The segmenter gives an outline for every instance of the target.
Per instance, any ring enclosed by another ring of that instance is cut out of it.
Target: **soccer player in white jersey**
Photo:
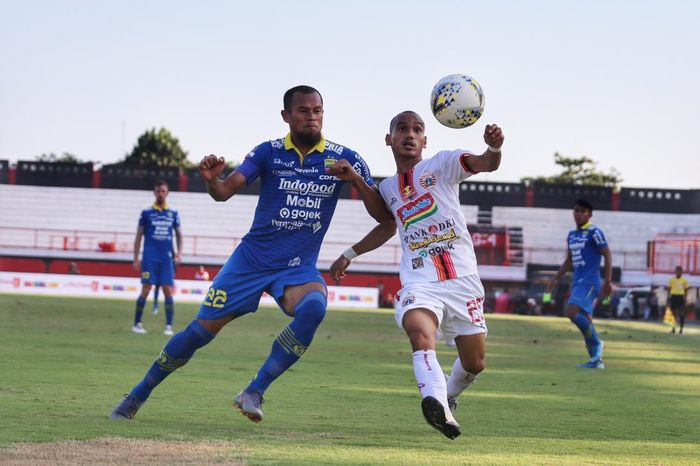
[[[413,351],[413,367],[422,399],[422,411],[427,422],[449,438],[454,439],[461,433],[459,425],[452,415],[458,395],[471,385],[485,367],[485,339],[487,328],[483,313],[484,290],[477,272],[476,256],[459,199],[459,183],[475,173],[495,171],[499,166],[504,135],[497,125],[486,125],[484,140],[489,147],[482,155],[475,155],[465,150],[440,151],[430,159],[422,159],[422,152],[426,145],[425,126],[421,117],[413,111],[404,111],[392,119],[385,141],[392,148],[398,172],[382,182],[379,189],[388,209],[393,213],[400,234],[403,250],[400,272],[402,288],[396,296],[396,322],[408,335]],[[377,247],[389,239],[389,231],[376,228],[343,254],[332,264],[331,277],[339,281],[353,258]],[[449,345],[456,345],[458,352],[450,377],[446,378],[436,358],[436,341],[442,336]],[[359,175],[346,171],[349,180]]]

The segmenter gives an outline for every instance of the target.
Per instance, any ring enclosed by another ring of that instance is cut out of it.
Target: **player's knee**
[[[327,302],[326,296],[321,291],[312,291],[303,297],[301,301],[297,305],[295,309],[295,317],[316,325],[317,327],[322,322],[326,314]]]
[[[406,332],[412,347],[415,352],[422,349],[433,349],[435,346],[435,336],[427,332],[423,329],[419,328],[413,328]]]
[[[485,358],[483,357],[477,357],[470,360],[466,362],[466,364],[463,363],[463,367],[465,371],[473,375],[477,375],[484,371],[486,366],[485,362]]]

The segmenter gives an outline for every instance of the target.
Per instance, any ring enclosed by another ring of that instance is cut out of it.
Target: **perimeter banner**
[[[77,275],[43,274],[16,272],[0,272],[0,293],[82,297],[122,299],[135,300],[141,288],[140,278]],[[378,308],[378,290],[374,288],[328,286],[328,307]],[[174,288],[175,301],[184,302],[201,303],[211,283],[207,281],[183,280],[176,280]],[[265,293],[259,303],[275,305],[274,299]]]

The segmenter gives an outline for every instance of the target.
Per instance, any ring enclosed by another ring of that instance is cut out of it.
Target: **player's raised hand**
[[[361,177],[354,169],[346,159],[339,160],[330,167],[326,169],[327,173],[335,176],[346,182],[353,182],[357,180],[361,179]]]
[[[223,171],[225,167],[225,159],[212,154],[208,156],[203,157],[199,165],[200,174],[204,180],[208,182],[211,181],[216,180]]]
[[[351,261],[343,255],[340,255],[332,265],[330,269],[330,274],[331,278],[335,281],[339,281],[345,277],[345,272],[350,265]]]
[[[499,148],[503,145],[504,141],[504,136],[502,131],[500,127],[496,124],[486,125],[484,135],[484,140],[488,146],[495,148]]]

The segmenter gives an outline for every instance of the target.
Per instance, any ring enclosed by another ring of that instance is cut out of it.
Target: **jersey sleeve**
[[[592,233],[592,238],[594,243],[599,251],[603,249],[604,248],[608,247],[608,244],[604,235],[603,231],[596,227]]]
[[[364,179],[368,186],[372,186],[375,184],[372,178],[370,170],[367,164],[361,156],[352,150],[347,158],[348,162],[352,165],[353,169]]]
[[[247,184],[250,184],[258,178],[264,170],[265,164],[269,157],[271,146],[269,142],[267,142],[257,146],[246,155],[244,161],[235,170],[245,176]]]
[[[466,163],[466,158],[475,155],[466,150],[458,149],[456,150],[438,152],[432,159],[434,166],[430,168],[437,174],[441,174],[448,182],[458,183],[475,174],[469,170]]]
[[[176,211],[174,213],[174,218],[173,227],[176,228],[180,228],[180,220],[179,213],[180,212]]]
[[[148,217],[146,213],[146,210],[142,210],[142,212],[141,212],[138,224],[138,227],[141,227],[145,229],[147,226],[148,221]]]

